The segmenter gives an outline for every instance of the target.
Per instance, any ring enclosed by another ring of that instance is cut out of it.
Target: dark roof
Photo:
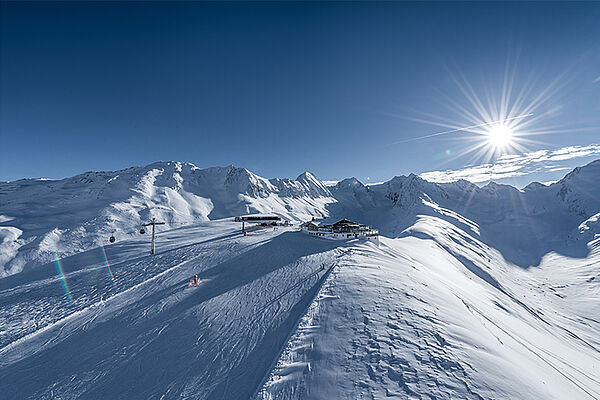
[[[354,225],[358,225],[358,224],[354,222],[347,219],[343,219],[339,221],[333,224],[333,225],[350,224]]]
[[[238,221],[279,221],[282,219],[278,216],[274,215],[248,215],[244,216],[240,216],[236,217],[237,222]]]

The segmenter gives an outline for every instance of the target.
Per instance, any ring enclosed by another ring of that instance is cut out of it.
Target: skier
[[[200,280],[198,277],[198,275],[196,275],[192,278],[191,278],[189,283],[188,286],[197,286],[199,284]]]

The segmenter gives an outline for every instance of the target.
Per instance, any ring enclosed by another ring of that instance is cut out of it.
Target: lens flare
[[[441,131],[404,139],[396,142],[401,143],[442,138],[455,141],[453,155],[448,154],[442,163],[446,163],[461,159],[467,164],[484,164],[507,154],[521,154],[531,151],[532,146],[548,145],[539,139],[545,135],[592,131],[593,127],[566,125],[557,125],[551,110],[555,108],[554,104],[567,82],[568,71],[563,72],[548,82],[537,81],[532,76],[522,76],[517,79],[517,57],[507,54],[503,77],[483,77],[474,84],[468,79],[466,74],[459,69],[455,71],[448,70],[448,76],[455,82],[457,90],[450,94],[439,92],[439,103],[451,113],[444,116],[440,114],[411,110],[411,115],[385,114],[392,116],[440,128]]]
[[[61,280],[63,288],[66,294],[69,301],[70,302],[72,302],[72,299],[70,291],[65,277],[57,250],[55,245],[54,250],[55,263],[56,265],[57,271]]]
[[[512,143],[514,133],[510,127],[503,124],[499,124],[491,127],[487,133],[489,143],[497,149],[503,149],[509,147]]]
[[[114,287],[117,288],[116,283],[110,267],[109,261],[108,261],[107,257],[103,243],[102,237],[100,233],[100,231],[98,231],[98,235],[101,247],[105,261],[105,264],[107,268]]]

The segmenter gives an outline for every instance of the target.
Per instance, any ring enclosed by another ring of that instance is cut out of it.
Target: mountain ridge
[[[60,180],[24,179],[0,184],[0,247],[4,256],[0,259],[0,276],[6,276],[48,259],[54,250],[69,255],[97,244],[97,236],[113,234],[122,239],[135,235],[137,226],[153,217],[164,220],[168,228],[249,213],[266,212],[275,213],[296,223],[313,217],[346,216],[377,227],[384,236],[397,237],[414,224],[418,215],[431,215],[462,224],[468,220],[468,226],[477,226],[482,239],[499,248],[508,260],[524,267],[538,263],[541,257],[549,251],[566,251],[567,244],[560,242],[576,236],[578,227],[600,210],[600,190],[594,189],[593,180],[600,175],[600,159],[570,172],[557,182],[548,186],[531,184],[520,190],[509,185],[501,185],[491,182],[481,187],[464,180],[448,183],[430,182],[413,174],[396,176],[380,184],[366,185],[355,178],[347,178],[329,188],[307,170],[294,180],[287,178],[263,178],[244,168],[232,166],[200,168],[191,163],[169,161],[111,171],[90,171]],[[523,232],[511,235],[520,238],[504,243],[498,243],[514,224],[528,220],[521,228]],[[535,255],[528,258],[519,253],[524,246],[533,246]],[[579,255],[586,253],[584,248],[569,248],[566,254]]]
[[[302,174],[296,179],[266,179],[232,166],[202,170],[188,164],[170,163],[112,173],[90,173],[60,182],[25,183],[19,190],[0,195],[1,262],[15,269],[24,260],[23,268],[0,280],[0,385],[8,397],[33,399],[63,397],[108,398],[123,396],[139,399],[170,397],[272,399],[421,397],[444,398],[588,398],[600,392],[594,373],[598,365],[598,261],[600,257],[600,212],[592,180],[599,175],[595,165],[579,170],[558,184],[521,190],[493,183],[482,188],[465,181],[437,185],[415,176],[400,176],[382,184],[366,186],[352,178],[324,191],[312,174]],[[253,230],[242,236],[239,224],[226,216],[249,212],[272,212],[299,221],[314,217],[347,217],[380,228],[379,242],[360,240],[336,241],[308,236],[291,227]],[[159,227],[157,253],[148,255],[148,238],[138,234],[139,225],[153,216],[168,224]],[[115,234],[117,243],[101,245],[100,238]],[[202,279],[197,288],[187,284],[194,274]]]

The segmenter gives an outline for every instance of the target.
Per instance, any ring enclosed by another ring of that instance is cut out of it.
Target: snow
[[[74,302],[69,303],[49,265],[42,268],[44,275],[25,272],[3,279],[0,294],[3,309],[0,357],[0,386],[6,398],[75,398],[80,396],[95,398],[152,398],[184,396],[198,398],[243,398],[251,395],[327,273],[320,268],[322,263],[330,264],[336,255],[336,244],[328,241],[315,241],[298,232],[282,229],[259,230],[245,237],[240,234],[238,224],[228,221],[217,221],[190,228],[180,228],[162,234],[157,257],[146,256],[148,243],[137,242],[108,246],[107,251],[116,283],[114,288],[99,255],[87,252],[63,259],[63,265]],[[202,281],[198,287],[187,288],[187,280],[198,273]]]
[[[400,398],[463,398],[578,399],[597,398],[600,394],[599,364],[598,309],[590,307],[598,300],[598,288],[578,277],[589,277],[600,257],[597,253],[585,263],[560,257],[549,259],[537,271],[507,269],[499,254],[477,242],[475,246],[465,246],[449,241],[442,245],[429,239],[407,237],[400,239],[383,239],[380,247],[364,242],[346,251],[338,262],[338,267],[306,314],[257,397],[261,399]],[[445,230],[443,221],[425,217],[420,223],[431,229]],[[567,261],[572,265],[572,271],[555,276],[556,267]],[[553,290],[563,287],[570,292],[563,298],[555,296]]]
[[[202,399],[439,398],[600,399],[600,186],[600,160],[573,171],[552,185],[531,184],[522,190],[492,183],[480,188],[466,181],[438,184],[410,175],[367,186],[352,177],[329,188],[308,172],[295,179],[266,179],[232,166],[201,169],[186,163],[169,162],[111,172],[90,172],[60,181],[28,180],[0,183],[0,263],[4,270],[0,285],[0,391],[3,397],[24,399],[77,398]],[[335,241],[310,237],[292,227],[263,228],[250,226],[246,237],[232,217],[252,213],[275,214],[297,223],[315,218],[348,218],[380,229],[380,245],[363,240]],[[158,228],[156,255],[150,256],[149,236],[138,234],[139,224],[153,217],[167,223]],[[202,281],[196,288],[186,285],[196,273]],[[110,272],[99,244],[99,232],[103,238]],[[65,287],[58,272],[55,251],[64,274]],[[108,244],[106,238],[114,232],[117,242]]]
[[[113,234],[120,239],[134,238],[138,234],[139,226],[153,217],[166,223],[168,227],[180,227],[188,224],[252,213],[276,213],[289,220],[299,222],[315,215],[326,216],[326,205],[334,201],[325,187],[310,173],[301,174],[296,181],[285,179],[268,180],[257,176],[245,169],[231,166],[201,169],[189,163],[171,162],[160,162],[145,166],[110,172],[89,172],[59,181],[22,180],[0,184],[0,225],[22,230],[21,242],[15,254],[14,244],[0,244],[0,251],[7,255],[0,260],[0,277],[7,276],[38,265],[51,256],[52,245],[56,244],[61,255],[69,255],[98,246],[98,231],[105,235]]]

